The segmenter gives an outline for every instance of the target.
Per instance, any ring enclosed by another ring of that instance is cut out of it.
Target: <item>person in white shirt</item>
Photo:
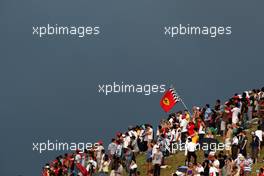
[[[175,143],[176,141],[176,125],[173,125],[173,127],[171,131],[170,132],[170,141],[171,143]]]
[[[82,157],[79,149],[76,150],[75,161],[76,163],[80,163],[82,159]]]
[[[154,142],[154,144],[152,150],[152,158],[154,154],[157,153],[157,149],[160,147],[158,143]]]
[[[259,139],[262,144],[263,138],[263,133],[264,135],[263,131],[262,131],[260,126],[259,125],[256,131],[255,130],[255,134]]]
[[[91,174],[94,173],[97,167],[97,162],[92,158],[94,157],[90,157],[88,161],[88,165],[87,165],[86,169],[90,175]]]
[[[133,129],[135,128],[129,127],[128,135],[131,137],[135,136],[137,140],[138,137],[138,135],[137,132]]]
[[[182,119],[180,124],[181,130],[181,141],[184,142],[186,141],[187,132],[187,128],[188,122],[185,117],[184,119]]]
[[[112,142],[108,145],[108,152],[110,159],[111,160],[115,154],[116,152],[117,146],[116,141],[114,138],[110,141]]]
[[[216,173],[220,173],[219,172],[220,163],[216,156],[214,156],[214,160],[212,164],[213,164],[213,165],[216,169]]]
[[[151,142],[152,142],[153,138],[153,129],[150,125],[148,128],[148,141]]]
[[[237,136],[234,136],[232,140],[232,150],[231,148],[232,152],[232,157],[234,161],[237,157],[238,153],[238,143],[239,141]]]
[[[205,124],[201,118],[198,118],[197,121],[198,125],[199,124],[198,128],[199,142],[200,144],[203,140],[205,135],[205,131],[206,127]]]
[[[180,123],[182,119],[182,112],[180,110],[178,113],[177,111],[176,118],[177,118]]]
[[[187,165],[190,163],[191,159],[192,156],[194,159],[194,164],[198,163],[197,162],[197,158],[196,151],[197,144],[192,142],[192,140],[190,137],[188,138],[187,139],[185,150],[185,156],[187,156],[187,163],[188,161]]]
[[[217,176],[218,174],[217,175],[218,171],[218,170],[211,162],[210,166],[209,173],[210,176]]]
[[[122,156],[122,149],[123,151],[122,143],[119,141],[117,141],[117,146],[115,151],[116,151],[115,155],[118,159],[119,158]]]
[[[101,140],[100,142],[99,140],[98,145],[95,150],[96,152],[96,157],[97,165],[100,167],[102,163],[101,162],[103,158],[103,155],[105,151],[104,150],[103,142]]]
[[[123,147],[124,148],[128,148],[128,147],[131,143],[131,139],[129,135],[128,136],[128,132],[124,138]]]
[[[160,125],[157,127],[156,136],[158,139],[162,133],[161,130],[162,132],[162,126]]]
[[[195,172],[197,172],[193,175],[196,176],[201,176],[201,173],[204,173],[204,168],[199,162],[195,168]]]
[[[162,152],[161,152],[159,147],[158,147],[156,152],[157,153],[153,154],[152,160],[153,168],[153,176],[160,176],[160,170],[162,163],[163,159],[163,155]]]
[[[153,130],[151,126],[147,125],[146,126],[144,141],[147,141],[148,144],[152,142],[153,138]]]
[[[172,116],[169,120],[170,125],[172,126],[174,121],[174,118]]]
[[[133,160],[132,160],[130,165],[129,168],[130,172],[129,170],[129,175],[134,176],[137,174],[137,167],[138,167],[135,161]]]
[[[239,107],[238,109],[238,105],[231,110],[232,114],[232,122],[233,126],[236,126],[239,121],[239,114],[241,111]]]

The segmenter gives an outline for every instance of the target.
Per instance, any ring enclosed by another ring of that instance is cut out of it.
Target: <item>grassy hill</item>
[[[169,166],[168,167],[164,169],[161,169],[161,176],[169,176],[176,171],[176,169],[180,166],[184,165],[185,161],[185,159],[184,152],[178,152],[178,153],[171,155],[165,159],[165,164]],[[138,169],[141,173],[141,175],[145,176],[147,175],[146,170],[146,159],[145,154],[141,154],[137,156],[137,159]],[[257,171],[260,167],[264,166],[264,164],[262,161],[262,160],[264,156],[264,148],[263,148],[260,153],[261,153],[259,159],[258,163],[254,164],[252,170],[252,175],[256,175],[256,169]],[[256,125],[253,125],[247,132],[248,141],[247,148],[247,152],[251,154],[250,141],[251,143],[251,132],[256,130]],[[203,151],[198,151],[197,154],[197,162],[203,162],[204,157],[203,156]],[[223,141],[222,136],[218,136],[220,137],[215,137],[221,142]]]

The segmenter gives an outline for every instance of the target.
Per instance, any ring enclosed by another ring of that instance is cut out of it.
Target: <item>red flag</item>
[[[166,91],[160,102],[160,104],[164,111],[167,112],[171,110],[178,101],[178,98],[174,90],[175,89],[170,88],[170,89]]]

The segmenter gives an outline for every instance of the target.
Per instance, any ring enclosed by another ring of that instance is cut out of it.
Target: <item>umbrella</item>
[[[181,166],[176,170],[179,172],[186,173],[188,169],[188,167],[186,166]]]

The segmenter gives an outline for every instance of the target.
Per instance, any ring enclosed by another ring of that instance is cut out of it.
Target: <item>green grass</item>
[[[161,176],[169,176],[176,171],[176,169],[180,166],[184,165],[185,161],[185,159],[184,152],[179,152],[176,154],[171,155],[165,159],[165,164],[169,166],[168,167],[164,169],[161,169]],[[141,173],[141,175],[145,176],[147,175],[146,170],[146,159],[145,154],[141,154],[137,156],[137,159],[138,169]],[[255,164],[253,166],[252,171],[252,175],[256,175],[256,170],[257,170],[264,166],[264,162],[260,162],[264,157],[264,151],[263,153],[264,148],[263,148],[260,153],[259,162]],[[248,131],[247,134],[248,139],[247,150],[248,153],[251,153],[250,145],[251,139],[251,135],[250,137],[251,132],[255,130],[256,128],[256,126],[252,126],[251,130]],[[198,151],[197,154],[197,162],[203,162],[204,157],[203,156],[203,151]],[[221,136],[219,137],[218,135],[217,139],[221,142],[223,141]]]

